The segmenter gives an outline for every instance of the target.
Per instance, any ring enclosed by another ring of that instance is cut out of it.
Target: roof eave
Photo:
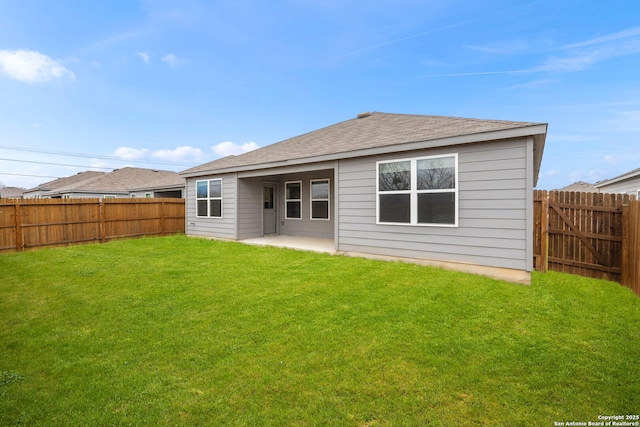
[[[408,151],[482,142],[531,136],[536,140],[539,154],[534,161],[538,171],[541,162],[547,128],[547,124],[532,124],[531,126],[495,131],[428,140],[411,142],[337,153],[265,163],[233,166],[225,168],[205,170],[187,173],[181,171],[180,175],[186,178],[192,178],[202,176],[215,175],[281,167],[338,160]],[[533,181],[537,182],[537,171]]]
[[[601,188],[603,186],[604,186],[616,183],[640,176],[640,169],[633,171],[611,179],[602,181],[595,184],[593,185],[597,188]]]
[[[533,168],[533,186],[536,187],[538,182],[539,174],[541,166],[546,140],[547,128],[548,127],[545,123],[544,128],[544,133],[533,134],[534,146],[533,159],[534,163]]]
[[[183,183],[177,184],[162,185],[154,186],[140,187],[132,188],[128,190],[129,192],[140,191],[160,190],[175,189],[185,188],[186,183],[184,181]]]
[[[130,193],[125,190],[108,190],[100,189],[90,190],[92,189],[86,190],[71,189],[67,190],[59,191],[58,190],[47,192],[42,195],[47,196],[63,196],[66,194],[94,194],[98,193],[111,195],[116,194],[126,196]]]

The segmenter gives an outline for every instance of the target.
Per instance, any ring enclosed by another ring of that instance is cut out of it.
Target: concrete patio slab
[[[334,254],[336,253],[334,241],[333,239],[318,238],[295,236],[277,235],[270,235],[257,238],[253,238],[240,241],[242,243],[261,246],[269,246],[309,251]]]

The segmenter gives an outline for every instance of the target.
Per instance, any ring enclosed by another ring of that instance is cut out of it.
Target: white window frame
[[[116,195],[103,195],[103,198],[106,199],[112,199],[117,198]]]
[[[458,227],[459,221],[459,176],[458,153],[450,153],[446,154],[409,158],[382,160],[376,162],[376,224],[381,225],[412,226],[441,227],[453,228]],[[421,160],[427,160],[441,158],[449,158],[454,157],[455,177],[454,189],[443,189],[417,190],[417,163]],[[440,223],[418,223],[418,194],[434,194],[436,193],[453,193],[455,206],[454,211],[454,224]],[[410,162],[410,180],[411,184],[409,190],[380,191],[379,186],[380,164],[399,163],[400,162]],[[410,194],[410,222],[384,222],[380,221],[380,194]]]
[[[310,187],[309,191],[310,197],[310,204],[309,202],[310,211],[309,216],[311,220],[318,221],[330,221],[330,217],[331,205],[330,201],[331,193],[331,183],[330,178],[322,178],[320,179],[314,179],[310,180]],[[322,201],[327,201],[327,218],[313,218],[313,202],[319,202]],[[326,182],[328,187],[327,198],[313,198],[313,182]]]
[[[292,220],[302,220],[302,205],[303,185],[301,180],[299,181],[286,181],[284,187],[285,217],[285,219]],[[300,199],[291,199],[287,198],[287,188],[288,184],[296,184],[296,183],[300,185]],[[288,202],[298,202],[300,207],[300,217],[289,217]]]
[[[195,182],[195,194],[196,204],[195,208],[196,212],[196,217],[201,218],[205,218],[222,219],[224,210],[223,201],[223,178],[215,178],[213,179],[203,180],[199,180]],[[210,197],[210,183],[213,181],[220,181],[220,197]],[[220,216],[211,216],[211,200],[220,200]],[[206,199],[207,207],[207,215],[198,215],[198,202]],[[206,182],[207,193],[207,197],[198,197],[198,183]]]

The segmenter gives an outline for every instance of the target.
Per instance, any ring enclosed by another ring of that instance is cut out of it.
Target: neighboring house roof
[[[176,190],[180,189],[184,189],[186,184],[185,179],[181,177],[176,173],[180,181],[181,182],[176,182],[163,185],[154,185],[132,188],[129,189],[130,192],[153,191]]]
[[[599,192],[598,188],[594,185],[586,182],[580,181],[579,181],[567,186],[559,189],[559,191],[563,191],[584,192]]]
[[[60,178],[52,181],[46,182],[35,187],[25,190],[25,193],[30,193],[38,191],[49,191],[57,189],[66,186],[80,183],[80,182],[100,176],[105,174],[104,172],[90,171],[85,171],[72,176]]]
[[[0,188],[0,198],[21,198],[25,190],[24,188],[14,187],[2,187],[4,188]]]
[[[184,177],[194,177],[214,172],[219,173],[305,163],[416,149],[534,135],[536,144],[536,150],[534,162],[534,176],[537,181],[547,127],[547,124],[537,123],[435,116],[381,113],[360,113],[357,118],[349,120],[282,141],[238,156],[230,156],[180,172]],[[421,146],[411,145],[419,142]]]
[[[640,176],[640,168],[638,168],[615,177],[608,180],[598,181],[600,182],[595,183],[595,187],[599,188],[605,186],[630,179]]]
[[[128,194],[129,190],[135,188],[147,187],[152,188],[184,183],[184,179],[175,172],[162,170],[157,170],[129,167],[125,167],[75,184],[71,184],[59,187],[53,192],[46,193],[49,195],[60,195],[72,193],[102,193],[106,194],[121,193]]]

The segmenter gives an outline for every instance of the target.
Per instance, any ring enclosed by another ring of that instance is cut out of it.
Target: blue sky
[[[355,117],[364,111],[472,117],[549,123],[549,128],[538,188],[554,189],[582,180],[592,183],[640,167],[640,4],[637,0],[585,1],[413,1],[287,0],[177,1],[0,0],[0,184],[29,188],[52,179],[94,168],[105,171],[126,165],[179,171],[230,154],[236,154]]]

